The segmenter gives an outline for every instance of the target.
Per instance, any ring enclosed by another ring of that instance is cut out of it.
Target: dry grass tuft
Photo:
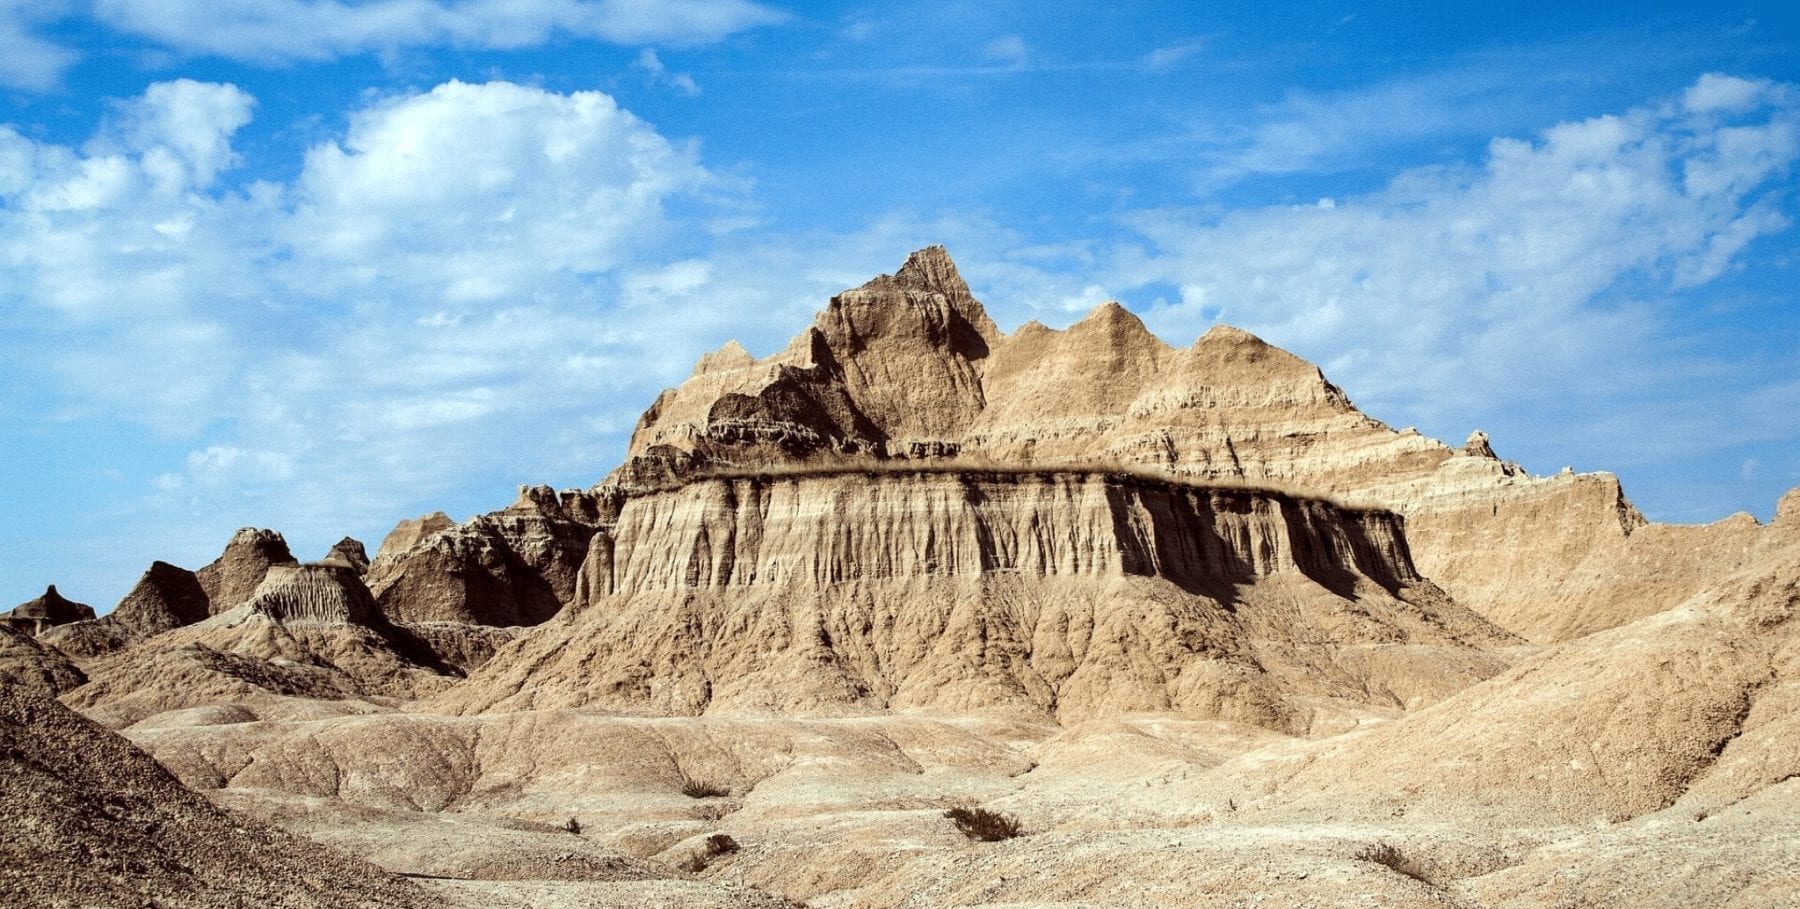
[[[1430,877],[1426,868],[1392,844],[1385,842],[1379,842],[1359,852],[1357,856],[1359,860],[1370,862],[1381,865],[1401,875],[1435,888],[1439,886]]]
[[[684,777],[680,790],[684,796],[695,799],[703,799],[730,796],[731,788],[707,781]]]
[[[944,816],[952,821],[963,834],[970,839],[985,842],[995,842],[1023,836],[1023,830],[1017,819],[1009,815],[980,808],[955,807],[946,811]]]
[[[738,852],[741,847],[730,834],[716,833],[709,836],[701,848],[689,854],[678,863],[680,868],[691,873],[699,873],[705,870],[713,859]]]

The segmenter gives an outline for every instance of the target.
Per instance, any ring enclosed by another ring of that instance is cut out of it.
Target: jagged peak
[[[1263,339],[1245,330],[1223,323],[1215,324],[1195,342],[1195,346],[1206,344],[1223,344],[1269,346]]]
[[[1790,526],[1800,528],[1800,487],[1796,487],[1783,495],[1777,504],[1772,525]]]
[[[1124,341],[1155,348],[1167,349],[1168,345],[1149,330],[1138,316],[1116,301],[1108,301],[1098,305],[1069,329],[1069,335],[1077,337],[1095,332],[1102,333],[1117,342]]]
[[[697,362],[693,374],[697,376],[715,372],[746,368],[755,365],[756,359],[739,341],[732,339],[716,350],[702,355]]]
[[[893,277],[894,281],[904,288],[918,291],[940,293],[953,300],[962,300],[970,298],[970,290],[944,246],[932,245],[911,253]]]
[[[1468,437],[1462,450],[1463,454],[1497,460],[1497,456],[1490,444],[1490,439],[1487,433],[1477,428]]]

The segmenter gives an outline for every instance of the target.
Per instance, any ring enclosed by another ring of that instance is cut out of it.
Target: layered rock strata
[[[582,574],[583,607],[540,628],[500,654],[440,702],[462,711],[581,705],[658,712],[749,711],[856,712],[893,708],[1014,709],[1072,719],[1118,711],[1167,710],[1307,732],[1355,711],[1427,703],[1504,666],[1489,650],[1515,640],[1451,601],[1414,570],[1397,516],[1264,490],[1202,488],[1115,473],[910,470],[879,474],[838,470],[815,475],[721,477],[627,499],[612,530],[596,537]]]
[[[361,574],[366,572],[370,566],[370,559],[362,542],[350,537],[344,537],[330,549],[321,561],[325,563],[350,568]]]
[[[356,571],[343,565],[317,564],[273,564],[245,603],[200,622],[160,634],[88,666],[88,682],[66,694],[66,701],[110,725],[125,726],[162,711],[206,705],[267,705],[272,699],[299,698],[330,700],[410,698],[442,690],[462,675],[453,663],[442,658],[432,642],[385,620]]]

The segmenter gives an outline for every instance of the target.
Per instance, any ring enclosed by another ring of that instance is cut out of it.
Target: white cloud
[[[1761,104],[1775,86],[1767,80],[1749,80],[1725,74],[1709,73],[1701,77],[1683,93],[1682,100],[1685,109],[1695,113],[1740,112]]]
[[[648,74],[655,83],[667,85],[687,96],[694,97],[700,94],[700,87],[689,74],[669,71],[655,50],[648,48],[643,48],[633,65]]]
[[[229,85],[163,82],[117,107],[93,140],[78,148],[38,142],[0,128],[0,299],[60,342],[19,346],[8,367],[48,386],[63,417],[133,422],[194,445],[184,463],[163,468],[144,488],[166,507],[204,515],[243,514],[251,497],[266,518],[303,536],[332,536],[359,522],[393,520],[405,504],[467,490],[476,477],[532,478],[563,470],[590,479],[605,469],[595,424],[630,424],[642,402],[636,394],[613,399],[612,390],[645,382],[641,364],[680,316],[665,307],[628,318],[612,317],[624,285],[679,293],[708,278],[705,264],[665,266],[665,248],[732,200],[733,188],[700,165],[695,147],[671,142],[600,92],[557,93],[508,83],[447,83],[427,92],[378,100],[351,115],[345,135],[309,150],[293,183],[234,185],[221,177],[238,159],[230,139],[254,111],[254,99]]]
[[[1468,420],[1470,414],[1529,413],[1536,402],[1577,400],[1595,408],[1658,387],[1676,398],[1703,363],[1684,353],[1656,299],[1714,280],[1733,266],[1749,243],[1788,225],[1773,184],[1800,161],[1800,110],[1784,85],[1731,82],[1709,75],[1684,94],[1685,103],[1653,104],[1615,115],[1558,124],[1530,140],[1495,139],[1478,168],[1425,168],[1399,175],[1381,192],[1335,200],[1335,206],[1278,206],[1234,211],[1220,217],[1176,209],[1138,213],[1130,221],[1149,242],[1146,250],[1124,249],[1111,259],[1113,286],[1175,285],[1182,298],[1150,314],[1151,326],[1178,340],[1191,338],[1216,319],[1244,326],[1324,361],[1328,373],[1377,411]],[[1716,444],[1720,432],[1695,434],[1690,445]],[[1633,417],[1642,428],[1656,421],[1641,409]],[[1693,115],[1698,92],[1708,116]]]
[[[62,73],[79,58],[78,54],[47,39],[36,33],[36,27],[65,13],[69,4],[60,0],[41,0],[31,3],[0,3],[0,84],[22,89],[41,91],[53,88],[59,83]]]
[[[203,483],[265,483],[288,481],[294,475],[294,460],[284,452],[252,449],[248,450],[233,446],[210,446],[189,453],[186,460],[189,475]],[[160,477],[157,485],[171,485],[162,483]],[[177,487],[182,485],[178,482],[171,486]]]
[[[1015,66],[1023,66],[1030,58],[1030,48],[1021,36],[1014,34],[997,37],[983,46],[983,55],[992,60]]]
[[[518,298],[553,281],[605,272],[661,233],[665,199],[707,187],[711,176],[696,163],[695,149],[672,144],[601,92],[563,95],[508,83],[474,85],[450,81],[425,94],[387,100],[353,116],[346,140],[312,148],[294,191],[299,202],[285,235],[300,254],[298,268],[309,284],[321,280],[340,293],[388,291],[397,283],[454,304]]]
[[[256,100],[236,86],[180,79],[151,85],[141,97],[119,106],[115,120],[88,149],[89,156],[117,148],[137,157],[165,194],[209,187],[219,172],[236,164],[239,158],[230,145],[233,134],[251,121]]]
[[[1145,69],[1154,71],[1167,69],[1190,59],[1205,50],[1208,42],[1205,38],[1197,38],[1157,48],[1145,55],[1141,62]]]
[[[148,38],[180,51],[267,62],[327,59],[366,52],[435,45],[506,49],[538,45],[558,34],[629,44],[700,44],[714,42],[736,32],[783,20],[781,13],[748,0],[370,0],[355,3],[316,0],[96,0],[95,15],[114,28]]]

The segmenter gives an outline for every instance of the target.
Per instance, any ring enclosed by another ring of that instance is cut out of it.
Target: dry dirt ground
[[[1020,718],[911,715],[847,719],[639,718],[558,711],[469,717],[395,713],[334,720],[251,722],[248,729],[151,723],[126,733],[216,802],[413,878],[452,905],[511,907],[1037,907],[1651,907],[1800,905],[1800,781],[1789,780],[1712,811],[1671,808],[1613,823],[1519,810],[1519,792],[1499,790],[1414,816],[1375,797],[1316,805],[1281,788],[1294,762],[1331,761],[1334,743],[1289,738],[1260,728],[1153,716],[1120,717],[1065,727]],[[955,805],[981,805],[1018,816],[1027,835],[999,843],[971,842],[942,815]],[[703,843],[715,832],[732,836],[738,851],[707,857]],[[696,781],[729,791],[695,799],[681,790]],[[1368,736],[1389,722],[1371,717]]]

